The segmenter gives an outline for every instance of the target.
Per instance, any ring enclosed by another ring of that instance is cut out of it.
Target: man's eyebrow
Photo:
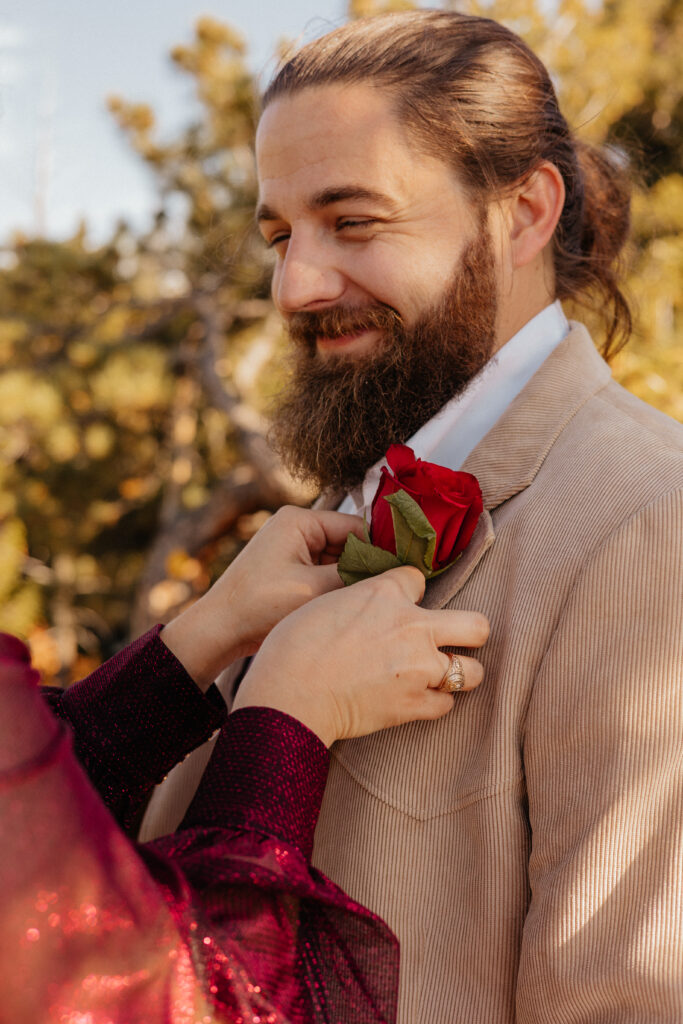
[[[388,195],[377,190],[362,186],[348,185],[339,187],[332,187],[324,189],[314,195],[308,205],[313,209],[320,209],[339,202],[351,200],[358,200],[381,204],[385,206],[393,208],[395,204]]]
[[[347,186],[331,187],[321,190],[312,196],[307,205],[312,210],[318,210],[337,203],[350,200],[366,201],[382,205],[390,210],[395,208],[395,202],[387,195],[379,191],[362,186],[348,185]],[[258,205],[255,216],[256,222],[281,220],[280,215],[265,203]]]
[[[265,204],[259,204],[255,213],[255,220],[258,225],[263,221],[276,221],[281,219],[277,213]]]

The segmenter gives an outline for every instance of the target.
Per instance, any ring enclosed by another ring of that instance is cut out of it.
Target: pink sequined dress
[[[399,947],[388,928],[309,865],[313,834],[327,773],[328,752],[313,733],[291,717],[265,708],[245,708],[228,717],[216,688],[203,695],[158,637],[159,626],[68,691],[45,691],[60,725],[40,757],[0,778],[0,1023],[5,1024],[286,1024],[378,1024],[395,1020]],[[136,845],[128,836],[149,791],[181,758],[220,727],[209,768],[178,832],[153,843]]]

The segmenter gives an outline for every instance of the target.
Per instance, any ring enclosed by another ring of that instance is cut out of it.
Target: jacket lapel
[[[587,331],[582,325],[574,323],[567,337],[553,352],[488,433],[466,459],[462,469],[476,476],[482,489],[484,510],[468,548],[452,568],[428,583],[423,605],[430,608],[442,608],[463,586],[496,538],[490,512],[532,484],[551,448],[567,424],[586,401],[610,382],[611,376],[609,368],[599,355]]]
[[[494,541],[495,537],[491,514],[485,509],[479,519],[469,544],[455,564],[449,569],[427,582],[425,594],[421,603],[423,607],[431,609],[441,608],[461,589]]]
[[[492,510],[531,484],[539,471],[547,455],[567,424],[590,398],[611,381],[610,369],[598,353],[586,329],[575,323],[569,333],[508,407],[501,417],[467,458],[461,469],[477,476],[483,493],[485,508]]]

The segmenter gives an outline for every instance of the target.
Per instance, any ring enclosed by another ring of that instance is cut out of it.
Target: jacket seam
[[[662,438],[661,434],[656,431],[647,423],[643,423],[634,416],[628,409],[624,409],[610,401],[604,393],[609,387],[613,385],[622,391],[626,391],[613,377],[606,382],[605,387],[597,391],[593,397],[594,397],[604,405],[607,405],[611,411],[629,423],[636,426],[641,430],[647,432],[650,439],[656,442],[670,452],[675,453],[679,451],[670,441],[666,441]],[[661,413],[659,414],[670,419],[666,414]],[[646,404],[640,400],[641,404]],[[633,397],[637,397],[629,393]]]
[[[474,804],[486,800],[513,789],[521,783],[524,784],[524,772],[519,772],[513,777],[507,778],[500,782],[492,783],[465,795],[458,801],[444,809],[427,814],[420,814],[413,810],[408,809],[384,795],[374,786],[366,781],[343,760],[340,755],[332,751],[332,757],[357,784],[380,803],[415,821],[425,822],[455,814]]]

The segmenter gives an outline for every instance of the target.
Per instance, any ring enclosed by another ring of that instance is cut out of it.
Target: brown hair
[[[628,304],[619,286],[618,257],[629,235],[631,186],[626,172],[608,152],[578,141],[567,126],[546,67],[517,35],[493,20],[446,11],[422,10],[373,17],[348,24],[303,47],[281,67],[263,97],[263,108],[275,99],[315,85],[367,82],[390,89],[396,99],[398,115],[412,138],[426,151],[452,164],[474,199],[489,200],[524,182],[544,160],[556,165],[564,180],[567,197],[554,236],[554,264],[557,299],[577,299],[600,310],[607,330],[602,354],[609,358],[627,341],[633,324]]]

